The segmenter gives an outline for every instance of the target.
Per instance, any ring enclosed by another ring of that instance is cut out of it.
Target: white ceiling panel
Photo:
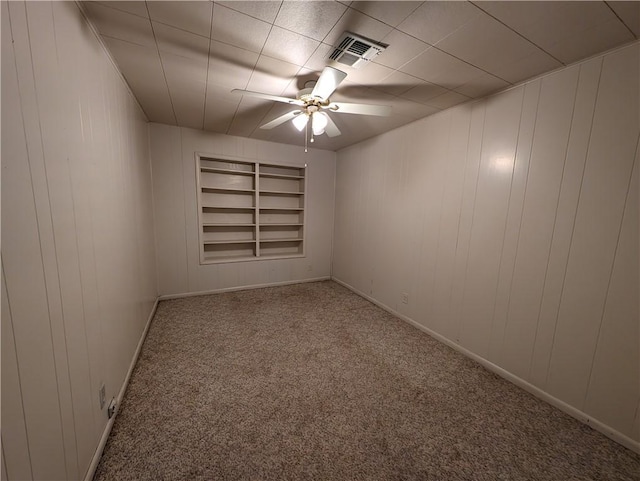
[[[291,109],[289,105],[231,93],[232,89],[245,89],[293,98],[308,80],[317,80],[324,67],[331,66],[348,74],[330,98],[338,101],[392,106],[392,114],[387,118],[347,114],[330,114],[343,134],[334,138],[320,135],[314,148],[338,149],[457,104],[488,95],[570,63],[637,40],[640,23],[640,2],[566,1],[557,2],[505,1],[496,2],[436,1],[176,1],[148,0],[147,2],[78,1],[98,31],[151,122],[174,124],[248,137],[302,145],[305,138],[287,123],[265,132],[257,127]],[[383,53],[356,69],[329,59],[334,43],[345,30],[390,45]]]
[[[208,1],[149,1],[147,4],[151,19],[169,25],[200,35],[209,37],[211,25],[211,19],[213,4]]]
[[[122,40],[139,45],[150,47],[155,47],[155,40],[149,19],[128,13],[93,2],[88,2],[85,6],[87,14],[101,35]]]
[[[281,1],[245,1],[236,0],[232,1],[216,1],[215,4],[221,5],[269,23],[273,23],[277,15],[282,3]]]
[[[430,47],[430,45],[398,30],[392,30],[387,36],[383,38],[382,42],[388,45],[387,49],[373,60],[376,63],[395,69],[399,68],[419,55]]]
[[[210,37],[214,40],[260,53],[263,47],[271,28],[270,24],[230,9],[221,5],[216,4],[214,8],[212,32]]]
[[[145,1],[140,1],[133,0],[129,1],[103,1],[95,2],[102,4],[106,6],[130,13],[147,18],[148,18],[148,12],[147,7]]]
[[[396,1],[392,2],[372,1],[355,1],[350,4],[351,7],[371,17],[379,19],[382,22],[394,27],[400,23],[410,15],[413,11],[419,7],[421,3],[417,1]]]
[[[175,125],[176,121],[162,67],[156,48],[146,47],[116,39],[105,38],[104,41],[126,80],[146,114],[151,121]]]
[[[275,21],[275,25],[312,38],[319,41],[325,40],[324,39],[347,9],[344,5],[337,2],[319,1],[292,1],[288,2],[284,2],[280,9]]]
[[[417,57],[411,62],[403,66],[400,70],[404,72],[432,83],[434,83],[449,89],[453,89],[483,75],[485,72],[436,48],[432,47]]]
[[[352,32],[369,39],[375,42],[379,42],[392,31],[392,27],[353,9],[348,9],[323,40],[324,43],[336,46],[342,34],[346,31]]]
[[[637,38],[640,36],[640,2],[636,1],[608,1],[607,4],[614,10],[616,14]]]
[[[447,37],[464,25],[483,13],[473,5],[467,2],[427,1],[414,11],[410,16],[397,26],[398,29],[432,45]]]
[[[293,64],[301,66],[305,64],[320,44],[320,42],[293,32],[286,30],[276,26],[273,26],[265,44],[262,53],[264,55],[283,60]]]
[[[437,48],[488,72],[496,72],[503,66],[512,64],[523,58],[527,58],[537,52],[543,55],[547,55],[536,46],[493,18],[481,14],[441,41],[436,44]],[[549,61],[554,59],[549,56]]]
[[[178,124],[188,127],[201,129],[203,125],[207,69],[207,60],[204,56],[204,61],[171,54],[161,51],[161,60],[167,82],[169,93]]]
[[[206,63],[209,53],[209,38],[198,35],[164,24],[152,21],[153,28],[159,51],[165,52],[198,60],[204,60]]]

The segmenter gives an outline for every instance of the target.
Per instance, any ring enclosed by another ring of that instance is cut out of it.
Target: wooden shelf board
[[[285,242],[302,242],[304,238],[280,238],[278,239],[260,239],[260,243],[264,243]]]
[[[299,212],[305,210],[302,208],[296,208],[276,207],[260,207],[259,210],[262,211],[294,211]]]
[[[304,192],[283,191],[265,190],[261,189],[259,193],[261,194],[280,195],[304,195]]]
[[[271,227],[269,226],[278,227],[289,227],[287,226],[296,227],[302,226],[305,224],[299,223],[261,223],[260,225],[261,229],[263,227]]]
[[[245,223],[235,223],[237,224],[231,223],[202,223],[203,227],[255,227],[256,225],[257,224]]]
[[[202,186],[201,189],[203,192],[206,191],[217,191],[233,193],[254,193],[256,189],[240,189],[228,188],[214,187],[210,187]]]
[[[263,173],[259,173],[260,177],[274,178],[291,179],[301,180],[304,179],[304,176],[288,175],[283,174]]]
[[[218,168],[206,167],[201,166],[200,168],[201,172],[208,172],[239,175],[255,176],[255,172],[251,171]]]
[[[256,210],[256,207],[243,207],[221,206],[204,206],[203,204],[202,208],[205,209],[213,209],[224,210],[245,211],[252,211]]]
[[[221,240],[217,241],[209,240],[204,240],[203,243],[205,245],[213,245],[228,244],[232,245],[247,244],[255,244],[257,240]]]

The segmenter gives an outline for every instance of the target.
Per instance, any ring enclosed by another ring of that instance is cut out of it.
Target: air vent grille
[[[376,56],[386,49],[387,45],[379,44],[363,37],[358,36],[349,32],[345,32],[340,39],[336,47],[329,57],[330,59],[342,64],[350,66],[354,68],[360,68]]]

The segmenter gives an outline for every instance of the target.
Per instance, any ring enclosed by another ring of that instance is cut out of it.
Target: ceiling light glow
[[[302,131],[305,127],[309,119],[309,117],[305,114],[300,113],[302,114],[297,115],[292,121],[293,125],[295,126],[298,131]]]

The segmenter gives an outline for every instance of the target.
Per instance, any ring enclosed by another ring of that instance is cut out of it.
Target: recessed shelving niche
[[[304,257],[305,210],[306,200],[306,167],[257,162],[240,159],[222,158],[204,154],[196,154],[200,252],[200,264],[294,257]]]

